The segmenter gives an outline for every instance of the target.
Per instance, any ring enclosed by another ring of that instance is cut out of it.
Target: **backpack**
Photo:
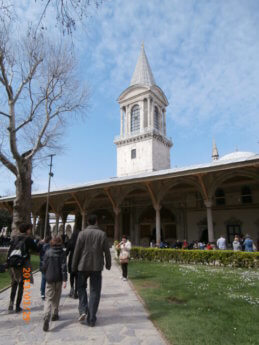
[[[26,238],[22,237],[15,240],[14,245],[13,243],[12,248],[9,255],[7,259],[8,266],[11,267],[18,268],[22,267],[28,255],[26,250],[26,246],[25,244]]]

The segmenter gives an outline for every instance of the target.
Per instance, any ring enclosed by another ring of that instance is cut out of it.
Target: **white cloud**
[[[127,87],[134,69],[142,39],[145,43],[146,51],[157,83],[166,93],[170,102],[169,113],[173,118],[176,124],[182,126],[192,126],[213,125],[217,131],[222,131],[227,124],[241,128],[246,124],[246,130],[255,133],[259,128],[259,118],[258,114],[259,104],[259,42],[257,38],[259,30],[258,12],[259,6],[255,1],[230,0],[226,2],[222,0],[216,2],[210,1],[151,1],[147,2],[133,1],[127,2],[118,0],[104,4],[98,14],[89,36],[97,39],[91,45],[93,73],[99,74],[98,83],[101,91],[108,92],[109,97],[113,97]]]

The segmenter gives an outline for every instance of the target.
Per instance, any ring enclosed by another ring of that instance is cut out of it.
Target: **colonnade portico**
[[[151,238],[153,229],[156,228],[156,242],[160,243],[162,235],[166,241],[169,237],[172,241],[185,239],[190,240],[199,239],[200,233],[199,225],[202,219],[207,218],[208,241],[213,242],[222,232],[226,232],[226,225],[229,220],[241,217],[239,222],[243,227],[245,233],[250,231],[252,236],[257,236],[257,228],[259,201],[259,158],[253,162],[245,161],[231,166],[230,164],[221,166],[210,164],[201,168],[181,171],[173,170],[163,174],[153,173],[126,178],[109,179],[101,183],[95,183],[72,189],[67,188],[50,192],[49,203],[49,212],[56,215],[56,225],[62,223],[62,228],[65,229],[68,215],[80,214],[82,221],[82,228],[86,228],[86,216],[91,213],[106,214],[106,219],[100,219],[100,225],[109,234],[110,244],[115,239],[119,239],[122,233],[127,233],[134,244],[138,245],[142,243],[148,244],[148,236]],[[32,211],[34,227],[38,227],[40,218],[44,217],[46,202],[46,193],[33,193],[32,198]],[[252,204],[243,204],[239,196],[233,197],[234,193],[238,192],[243,185],[249,185],[253,193]],[[215,190],[219,187],[226,189],[226,204],[221,206],[216,204]],[[1,198],[0,206],[10,210],[12,209],[13,198]],[[141,216],[149,206],[154,209],[153,219],[141,220]],[[162,210],[167,210],[176,221],[166,225]],[[255,217],[252,223],[246,226],[246,221],[242,214]],[[37,234],[43,236],[42,232]]]

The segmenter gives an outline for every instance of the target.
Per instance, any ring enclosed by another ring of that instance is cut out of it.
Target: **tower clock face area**
[[[166,137],[166,108],[168,104],[167,98],[163,92],[156,84],[143,45],[132,77],[130,85],[120,96],[118,100],[121,111],[121,125],[120,136],[116,137],[114,141],[117,147],[117,176],[126,176],[166,169],[170,169],[170,149],[172,145],[171,140]]]

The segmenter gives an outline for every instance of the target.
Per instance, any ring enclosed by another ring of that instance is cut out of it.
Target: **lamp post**
[[[50,185],[51,181],[51,177],[55,176],[54,175],[52,172],[52,164],[53,156],[55,156],[55,154],[51,154],[50,157],[50,169],[49,173],[48,190],[47,196],[46,209],[45,219],[44,230],[44,238],[46,238],[47,227],[48,215],[49,201]]]

